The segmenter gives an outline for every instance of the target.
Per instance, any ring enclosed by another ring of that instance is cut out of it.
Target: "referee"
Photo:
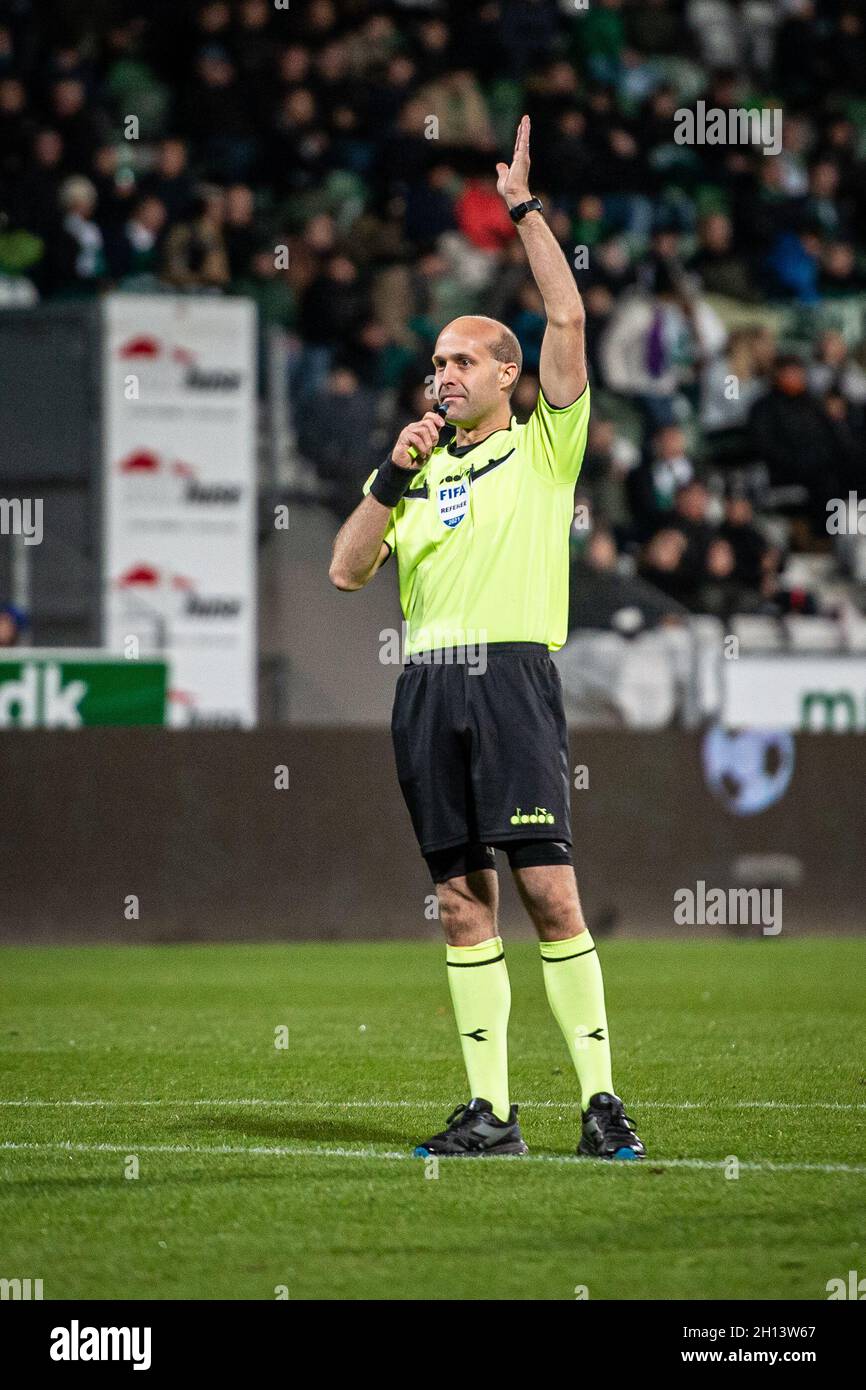
[[[448,407],[448,430],[441,413],[432,411],[402,431],[391,454],[364,484],[365,496],[337,534],[329,578],[341,590],[360,590],[394,553],[407,632],[405,665],[397,684],[391,725],[398,775],[417,837],[436,887],[446,940],[449,984],[468,1077],[470,1099],[449,1116],[444,1130],[415,1147],[416,1155],[477,1156],[528,1152],[509,1093],[507,1035],[511,995],[502,941],[497,928],[498,890],[494,846],[505,852],[520,896],[539,935],[546,994],[569,1049],[581,1087],[582,1133],[576,1152],[605,1159],[640,1159],[646,1152],[613,1087],[601,967],[582,915],[571,855],[569,754],[560,678],[549,654],[566,641],[568,610],[568,545],[574,490],[584,454],[590,405],[585,358],[583,305],[572,273],[529,188],[530,118],[521,118],[511,165],[497,164],[498,188],[517,226],[548,317],[540,357],[540,395],[528,424],[518,425],[509,405],[523,362],[518,340],[504,324],[481,316],[458,317],[439,334],[433,358],[437,402]]]

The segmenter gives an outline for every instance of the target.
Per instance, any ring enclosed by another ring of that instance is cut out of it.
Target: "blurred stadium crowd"
[[[826,503],[862,486],[866,437],[866,265],[857,234],[866,224],[866,29],[860,5],[840,0],[597,0],[480,0],[480,4],[314,0],[282,8],[268,0],[62,0],[0,0],[0,305],[11,307],[120,289],[250,295],[259,305],[263,345],[279,342],[305,493],[345,514],[400,427],[429,407],[430,352],[438,330],[451,316],[476,310],[507,321],[523,344],[525,370],[512,402],[520,420],[533,409],[544,316],[517,235],[495,190],[494,162],[508,152],[521,111],[532,115],[532,191],[541,198],[585,297],[595,412],[575,509],[572,625],[601,626],[629,600],[649,626],[684,613],[810,613],[827,606],[821,577],[857,579],[853,550],[827,536]],[[781,108],[784,140],[777,156],[748,145],[681,145],[674,140],[675,112],[703,100],[709,108]],[[791,568],[792,555],[818,558],[812,569]]]

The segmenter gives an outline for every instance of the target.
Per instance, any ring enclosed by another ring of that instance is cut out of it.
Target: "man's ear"
[[[500,366],[499,373],[499,384],[510,393],[516,382],[519,372],[518,364],[512,363],[505,363]]]

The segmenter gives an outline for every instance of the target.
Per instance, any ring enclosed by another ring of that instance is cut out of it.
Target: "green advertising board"
[[[163,659],[129,660],[112,653],[89,650],[11,648],[0,652],[0,730],[14,728],[74,728],[104,725],[162,725],[166,723],[167,663]]]

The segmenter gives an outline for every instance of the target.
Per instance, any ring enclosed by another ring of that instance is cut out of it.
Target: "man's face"
[[[656,457],[662,461],[670,461],[683,457],[685,453],[685,437],[681,429],[677,426],[667,426],[660,431],[656,437]]]
[[[432,358],[435,371],[434,382],[437,401],[449,403],[448,421],[468,429],[473,428],[497,410],[503,400],[507,398],[505,388],[514,381],[517,371],[516,364],[503,363],[494,358],[490,350],[490,339],[494,330],[461,325],[459,319],[455,325],[449,325],[440,335]]]
[[[70,117],[80,110],[84,103],[84,88],[80,82],[70,79],[58,81],[52,90],[54,110],[61,118]]]
[[[184,169],[186,162],[186,148],[180,140],[166,140],[161,147],[159,159],[159,166],[160,172],[164,177],[173,178],[178,176]]]
[[[158,234],[164,225],[166,218],[166,211],[162,202],[155,198],[146,198],[140,203],[137,212],[138,222],[153,234]]]
[[[246,185],[234,185],[228,189],[226,197],[226,212],[228,220],[236,224],[245,224],[253,218],[254,206],[252,191]]]
[[[726,509],[726,515],[728,522],[734,525],[746,525],[751,523],[753,512],[750,500],[742,496],[733,496],[727,500]]]
[[[675,505],[677,513],[686,519],[693,522],[701,522],[705,520],[708,502],[708,494],[702,485],[693,483],[677,492]]]
[[[798,396],[804,393],[806,389],[806,376],[804,368],[798,363],[784,363],[777,371],[776,380],[779,390],[787,396]]]
[[[729,249],[731,242],[731,225],[727,217],[721,214],[717,213],[709,216],[704,223],[703,232],[703,240],[706,247],[711,251],[722,252]]]

